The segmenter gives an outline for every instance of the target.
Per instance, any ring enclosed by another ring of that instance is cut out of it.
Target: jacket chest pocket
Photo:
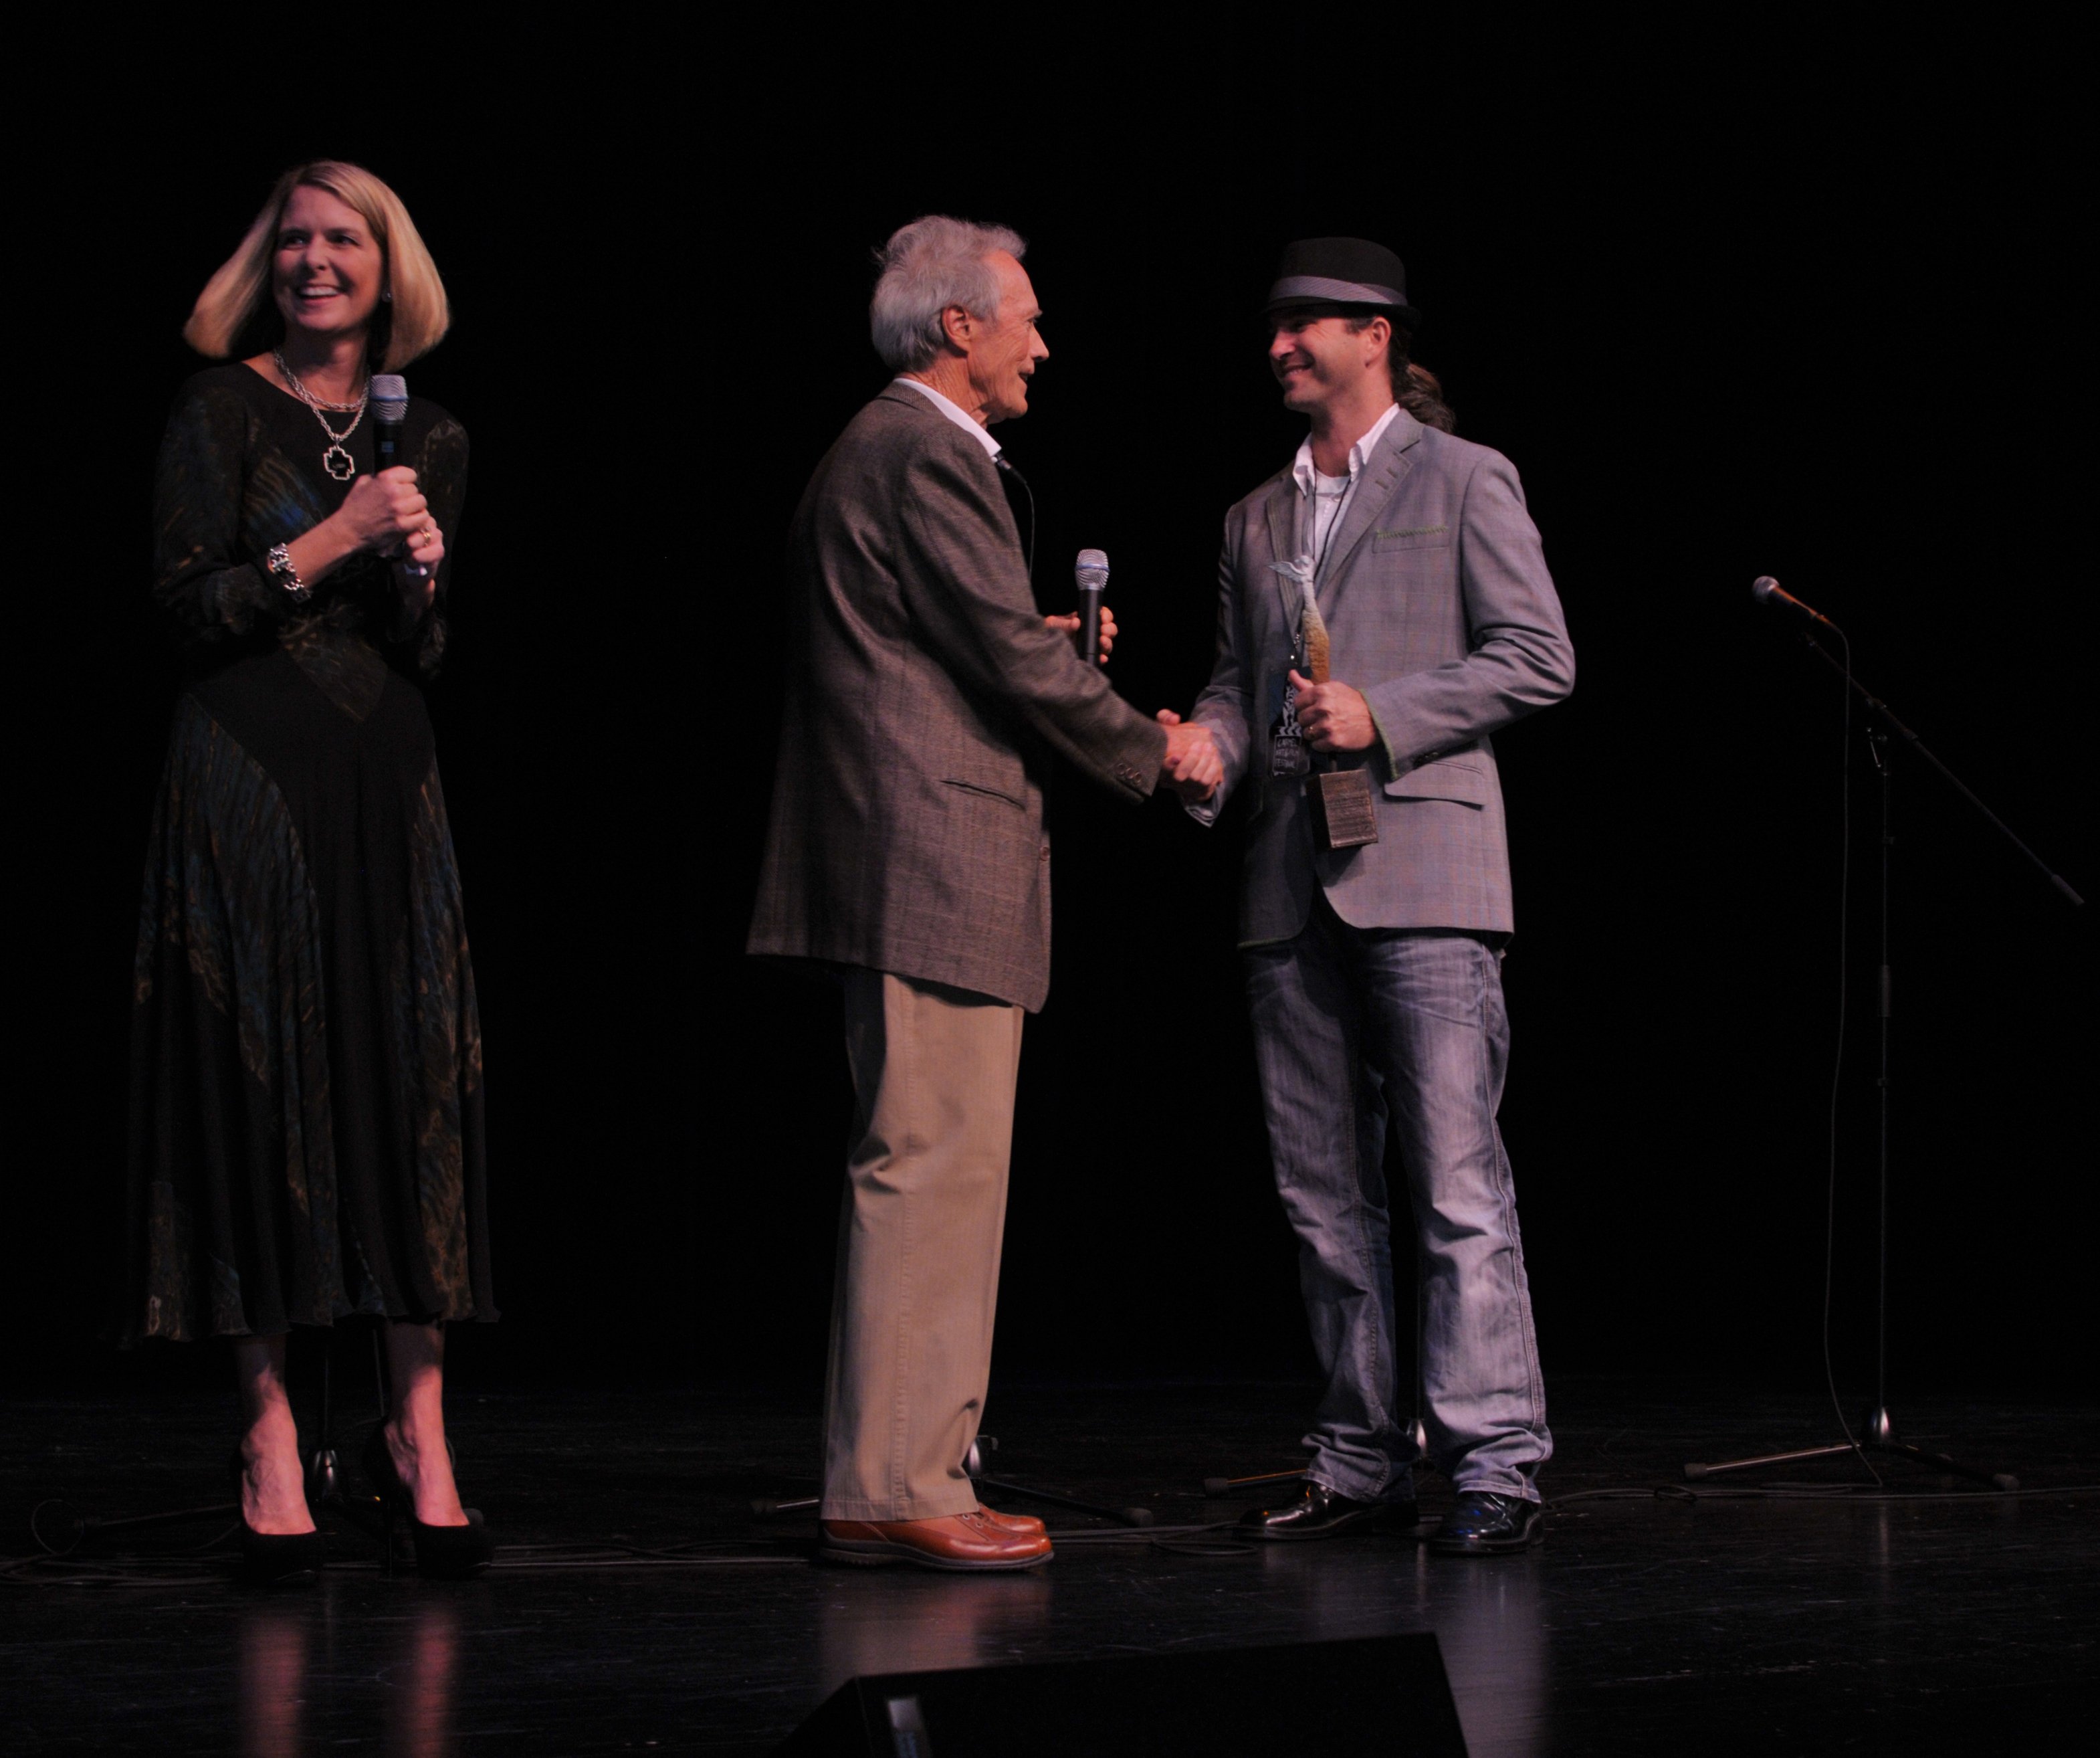
[[[1372,554],[1380,555],[1405,553],[1418,550],[1449,550],[1454,542],[1454,531],[1447,523],[1388,528],[1374,529],[1371,541]]]

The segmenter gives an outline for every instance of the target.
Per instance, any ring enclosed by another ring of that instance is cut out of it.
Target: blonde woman
[[[399,371],[439,342],[449,323],[443,285],[404,207],[381,180],[355,166],[324,161],[286,172],[238,250],[205,287],[183,334],[214,365],[182,386],[161,449],[156,485],[157,595],[188,660],[148,863],[135,984],[125,1340],[231,1338],[246,1425],[237,1452],[245,1574],[263,1583],[310,1581],[322,1563],[284,1376],[289,1329],[362,1317],[384,1325],[390,1408],[364,1454],[374,1490],[409,1519],[422,1572],[461,1575],[487,1568],[493,1546],[460,1506],[441,1408],[443,1323],[491,1319],[479,1031],[455,863],[421,688],[444,650],[448,552],[465,488],[466,435],[442,408],[409,400],[394,466],[377,469],[371,374]]]

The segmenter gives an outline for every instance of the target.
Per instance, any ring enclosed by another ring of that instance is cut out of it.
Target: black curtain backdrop
[[[11,475],[19,581],[17,1017],[1,1275],[16,1373],[215,1376],[208,1350],[109,1353],[95,1341],[112,1258],[137,884],[174,675],[147,609],[148,481],[190,303],[289,162],[325,153],[368,163],[408,201],[456,298],[454,334],[408,378],[463,419],[474,445],[448,669],[432,696],[484,1009],[501,1325],[455,1344],[477,1371],[818,1381],[849,1093],[825,992],[741,955],[770,784],[785,524],[813,463],[884,376],[865,338],[871,246],[924,211],[1004,220],[1026,235],[1050,351],[1026,418],[999,431],[1039,498],[1039,593],[1064,609],[1079,546],[1109,552],[1119,687],[1141,708],[1185,708],[1208,673],[1223,510],[1288,459],[1299,435],[1265,371],[1260,299],[1286,240],[1357,232],[1397,247],[1462,433],[1520,466],[1575,634],[1575,697],[1501,738],[1520,925],[1507,968],[1515,1044],[1506,1111],[1547,1370],[1688,1369],[1809,1383],[1820,1376],[1829,1099],[1838,1008],[1841,765],[1853,780],[1850,1059],[1838,1106],[1835,1355],[1849,1399],[1870,1389],[1873,1197],[1875,806],[1859,727],[1842,750],[1840,687],[1748,590],[1767,572],[1848,629],[1859,674],[2077,886],[2100,893],[2091,854],[2090,276],[2060,42],[2003,39],[1930,51],[1707,37],[1386,41],[1330,18],[1212,57],[1088,79],[991,54],[880,60],[870,44],[739,55],[703,38],[625,51],[557,44],[419,68],[417,126],[379,126],[360,104],[240,103],[215,127],[175,129],[146,97],[82,109],[36,137],[35,263],[71,266],[17,310],[16,409],[38,411]],[[1307,1367],[1292,1245],[1269,1184],[1233,944],[1236,821],[1207,834],[1163,802],[1129,811],[1067,775],[1054,794],[1057,952],[1051,1003],[1026,1034],[996,1372],[1032,1377],[1299,1372]],[[2093,930],[1920,762],[1899,756],[1891,1264],[1895,1386],[1995,1389],[2085,1373]]]

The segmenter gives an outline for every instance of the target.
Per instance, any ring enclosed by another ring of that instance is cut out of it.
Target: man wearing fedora
[[[1574,663],[1564,621],[1514,467],[1496,452],[1458,439],[1435,380],[1408,360],[1417,318],[1397,255],[1370,241],[1326,237],[1290,245],[1268,300],[1271,370],[1310,429],[1293,462],[1230,509],[1225,519],[1218,660],[1190,718],[1214,732],[1225,780],[1192,814],[1209,824],[1233,788],[1249,794],[1240,933],[1274,1176],[1300,1245],[1302,1289],[1326,1386],[1306,1442],[1312,1453],[1302,1500],[1244,1517],[1253,1536],[1310,1539],[1414,1514],[1407,1376],[1415,1373],[1427,1455],[1458,1495],[1428,1543],[1438,1552],[1484,1555],[1529,1548],[1543,1533],[1536,1475],[1551,1451],[1509,1162],[1496,1123],[1509,1042],[1499,966],[1515,922],[1493,732],[1570,693]],[[1396,1327],[1385,1143],[1396,1135],[1419,1270],[1418,1344],[1410,1364]]]

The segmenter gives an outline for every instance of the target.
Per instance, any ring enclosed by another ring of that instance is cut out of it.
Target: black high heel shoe
[[[492,1564],[496,1547],[474,1510],[468,1510],[468,1524],[460,1526],[426,1525],[415,1516],[412,1495],[400,1479],[385,1442],[382,1425],[373,1430],[361,1455],[364,1472],[387,1512],[400,1513],[409,1525],[419,1575],[432,1579],[465,1579],[483,1573]],[[391,1547],[390,1520],[383,1542]]]
[[[301,1534],[263,1534],[249,1526],[244,1513],[240,1516],[240,1579],[245,1584],[267,1587],[311,1586],[326,1561],[326,1542],[319,1530]],[[228,1464],[236,1499],[241,1489],[245,1467],[237,1445]]]

